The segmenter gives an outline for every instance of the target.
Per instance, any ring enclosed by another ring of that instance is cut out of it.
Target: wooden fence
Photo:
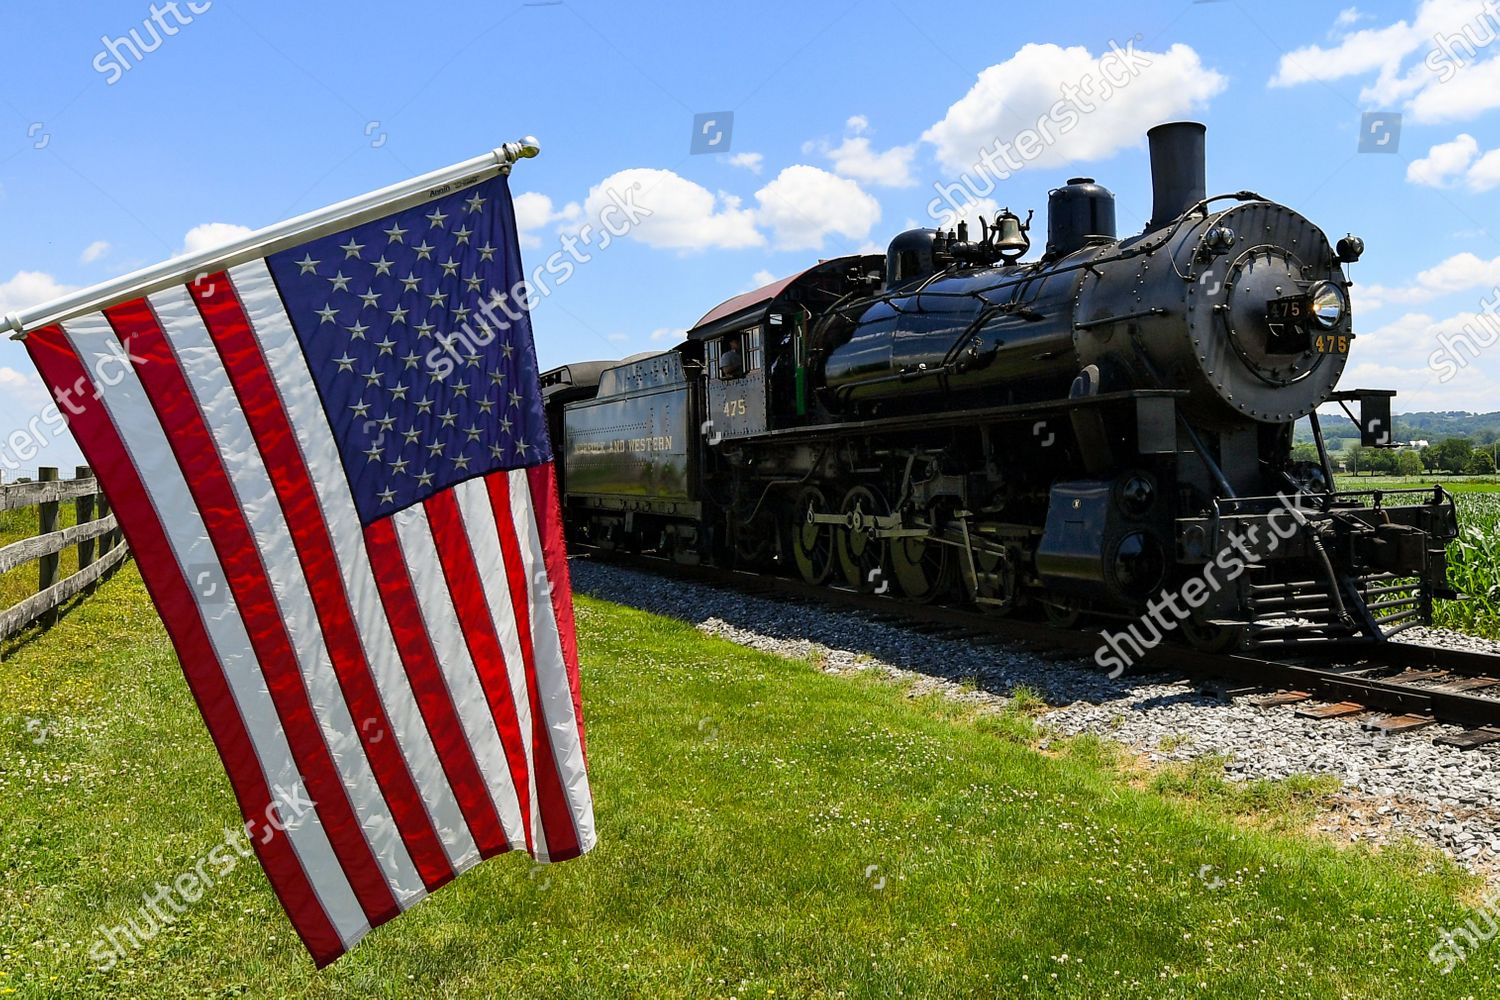
[[[37,622],[46,627],[56,622],[61,605],[110,576],[129,554],[110,508],[88,466],[79,466],[72,480],[59,480],[57,468],[40,468],[38,481],[0,486],[0,512],[38,506],[38,534],[0,547],[0,575],[32,562],[38,563],[38,592],[0,613],[0,641]],[[76,544],[79,570],[60,580],[60,553]],[[72,500],[77,523],[65,528],[58,528],[61,503]]]

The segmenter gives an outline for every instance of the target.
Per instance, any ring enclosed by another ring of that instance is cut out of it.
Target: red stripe
[[[556,763],[548,721],[538,690],[530,608],[529,572],[522,554],[512,513],[508,473],[500,470],[485,477],[502,549],[515,624],[521,650],[531,711],[533,760],[538,799],[550,860],[561,860],[578,856],[580,852],[573,816]],[[557,669],[555,664],[546,664],[544,669]]]
[[[387,518],[368,525],[364,532],[368,554],[384,607],[420,710],[471,833],[484,858],[510,850],[501,821],[469,745],[434,650],[392,521]]]
[[[272,801],[271,791],[199,611],[197,602],[137,471],[103,405],[95,398],[84,368],[58,327],[32,331],[24,341],[28,352],[68,414],[70,428],[110,500],[146,586],[164,622],[193,695],[228,774],[242,816],[262,829]],[[319,901],[286,833],[273,828],[272,837],[252,837],[253,846],[289,919],[320,968],[334,961],[346,949]]]
[[[400,912],[395,899],[384,879],[352,805],[299,672],[294,647],[270,585],[268,571],[203,416],[147,301],[140,298],[111,308],[104,313],[133,362],[207,528],[258,659],[295,758],[346,875],[372,924]]]
[[[501,645],[484,594],[483,584],[454,493],[450,488],[434,495],[422,502],[452,601],[503,746],[518,798],[528,850],[534,851],[528,773],[517,712]]]
[[[534,515],[543,552],[556,624],[560,637],[569,685],[573,701],[580,745],[587,767],[587,757],[584,720],[582,707],[576,632],[561,507],[554,464],[549,462],[527,469]]]
[[[330,659],[369,762],[414,865],[430,892],[455,877],[397,740],[386,736],[396,731],[387,716],[369,666],[328,530],[293,430],[259,346],[227,273],[221,272],[188,287],[215,344],[268,470],[312,597]]]

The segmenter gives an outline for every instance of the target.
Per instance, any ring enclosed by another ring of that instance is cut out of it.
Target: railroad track
[[[1463,727],[1460,732],[1440,734],[1433,743],[1471,750],[1500,741],[1500,656],[1396,641],[1377,643],[1320,644],[1305,655],[1277,659],[1245,654],[1213,654],[1167,644],[1154,647],[1139,663],[1140,670],[1170,672],[1201,679],[1222,678],[1235,684],[1228,693],[1257,695],[1254,703],[1265,706],[1287,705],[1305,718],[1357,720],[1364,728],[1388,734],[1416,731],[1441,722]],[[1015,646],[1059,660],[1091,660],[1100,643],[1098,632],[1059,628],[1038,622],[1000,617],[961,607],[910,603],[875,594],[769,575],[682,564],[661,558],[579,547],[576,553],[610,564],[652,572],[761,597],[844,608],[871,619],[896,624],[930,636]]]

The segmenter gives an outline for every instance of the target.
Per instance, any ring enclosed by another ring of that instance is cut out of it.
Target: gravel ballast
[[[1349,721],[1299,719],[1291,707],[1256,707],[1249,696],[1231,697],[1215,682],[1164,679],[1162,674],[1110,678],[1090,661],[1048,661],[1031,652],[921,634],[899,624],[874,621],[842,609],[790,603],[677,580],[584,559],[571,560],[574,590],[589,596],[692,623],[706,633],[775,655],[820,661],[828,673],[871,669],[914,683],[916,693],[933,692],[976,704],[1002,706],[1018,686],[1030,688],[1047,702],[1038,722],[1052,735],[1091,733],[1121,743],[1156,764],[1226,754],[1225,774],[1230,780],[1280,779],[1296,773],[1337,777],[1345,791],[1318,817],[1318,829],[1341,840],[1382,844],[1406,836],[1436,846],[1467,868],[1494,878],[1500,869],[1500,744],[1468,752],[1434,745],[1433,737],[1458,728],[1441,725],[1385,737]],[[1406,641],[1500,653],[1500,643],[1438,629],[1414,629],[1402,634]]]

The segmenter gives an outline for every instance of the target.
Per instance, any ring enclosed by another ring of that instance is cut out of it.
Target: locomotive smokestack
[[[1200,122],[1174,122],[1158,125],[1148,131],[1154,200],[1152,217],[1146,231],[1162,228],[1206,197],[1205,140],[1206,127]]]

